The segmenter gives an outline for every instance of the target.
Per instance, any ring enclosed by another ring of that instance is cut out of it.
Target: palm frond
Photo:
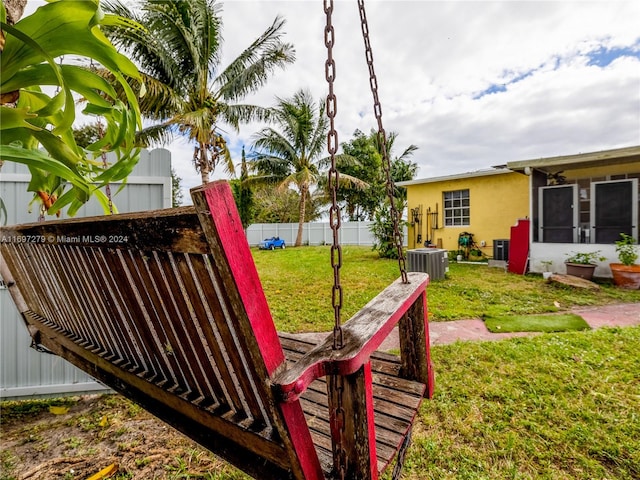
[[[141,147],[164,146],[169,145],[174,138],[174,130],[172,124],[159,124],[144,128],[136,133],[136,145]]]
[[[238,131],[240,124],[252,122],[268,122],[272,120],[274,116],[274,112],[272,108],[253,105],[241,104],[236,104],[218,103],[219,109],[220,119],[224,121]]]
[[[277,158],[289,162],[292,167],[298,156],[296,146],[291,143],[289,139],[279,132],[272,128],[267,127],[254,134],[253,148],[263,151],[259,155],[261,156]]]
[[[235,59],[226,68],[215,80],[215,84],[218,90],[218,95],[226,101],[233,101],[238,100],[255,91],[261,86],[265,84],[270,74],[277,68],[283,68],[286,64],[295,62],[295,50],[292,45],[281,41],[285,20],[278,16],[267,30]]]
[[[162,82],[175,86],[176,78],[179,73],[178,68],[172,58],[171,51],[163,40],[163,33],[155,30],[158,24],[157,20],[157,13],[154,13],[154,1],[150,0],[144,3],[142,9],[129,8],[122,0],[106,0],[104,4],[105,10],[131,19],[143,27],[139,29],[133,29],[120,25],[114,25],[104,29],[111,42],[133,60],[138,66],[141,72],[153,77]]]
[[[420,148],[413,144],[410,144],[397,159],[403,161],[407,159],[407,157],[408,157],[412,156],[415,151],[419,149],[417,148]]]

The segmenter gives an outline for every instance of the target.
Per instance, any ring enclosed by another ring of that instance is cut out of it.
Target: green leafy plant
[[[593,264],[597,261],[603,261],[607,258],[600,255],[600,251],[599,250],[592,252],[572,252],[569,256],[565,261],[565,263],[569,263],[580,264],[586,265]]]
[[[228,58],[224,50],[222,3],[217,0],[185,0],[177,1],[155,0],[110,0],[105,2],[105,9],[122,17],[138,22],[145,27],[142,31],[133,31],[126,25],[109,25],[105,30],[109,38],[120,51],[124,51],[138,65],[149,90],[141,102],[142,115],[152,123],[140,131],[137,138],[143,143],[164,142],[177,135],[187,138],[194,147],[194,164],[201,175],[202,183],[207,183],[211,172],[221,162],[231,174],[235,169],[220,123],[237,131],[240,125],[255,121],[262,122],[270,119],[271,109],[245,103],[245,99],[266,84],[273,72],[284,68],[295,61],[295,51],[292,45],[283,41],[285,20],[278,15],[264,32],[235,57]],[[232,31],[233,35],[247,39],[248,32]],[[222,59],[231,60],[225,67]]]
[[[393,219],[388,200],[382,205],[375,209],[373,219],[369,228],[375,239],[374,241],[373,250],[378,252],[381,258],[398,259],[398,253],[394,237],[394,232]],[[399,221],[399,228],[402,228],[404,222]]]
[[[0,29],[4,45],[0,45],[0,162],[11,161],[27,165],[32,176],[28,188],[52,215],[67,206],[70,216],[94,194],[107,212],[109,200],[100,190],[106,183],[125,180],[139,159],[134,142],[135,131],[141,124],[137,98],[124,77],[141,79],[137,69],[128,58],[117,52],[101,31],[103,25],[121,24],[124,20],[114,15],[105,15],[100,8],[99,0],[82,1],[60,0],[43,6],[13,25],[8,25],[4,3],[0,1]],[[76,103],[79,99],[83,101],[85,114],[104,119],[106,125],[99,140],[83,148],[76,143],[71,127],[76,117]],[[125,94],[121,101],[113,86],[91,67],[96,64],[109,71]],[[99,156],[110,151],[116,152],[117,161],[105,167]],[[69,55],[81,63],[65,64],[61,59]],[[135,28],[133,22],[127,22],[131,28]]]
[[[636,239],[629,235],[622,233],[620,233],[621,239],[615,242],[616,246],[616,252],[621,263],[627,266],[634,265],[638,258],[638,247]]]

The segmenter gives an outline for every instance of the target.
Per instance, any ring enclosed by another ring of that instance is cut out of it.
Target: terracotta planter
[[[640,265],[636,264],[632,265],[626,265],[619,263],[611,263],[610,266],[612,272],[614,284],[622,288],[629,289],[640,289]]]
[[[570,275],[582,278],[587,280],[591,280],[596,266],[595,264],[585,264],[569,263],[565,263],[567,272],[566,271],[567,275]]]

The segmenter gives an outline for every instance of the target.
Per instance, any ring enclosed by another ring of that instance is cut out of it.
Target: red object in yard
[[[523,275],[527,272],[529,253],[530,225],[530,219],[518,219],[516,225],[511,227],[509,249],[508,268],[509,272]]]

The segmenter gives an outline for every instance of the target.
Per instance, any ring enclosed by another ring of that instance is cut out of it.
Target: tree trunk
[[[300,186],[300,195],[301,195],[299,207],[299,222],[297,235],[295,243],[295,246],[302,246],[303,225],[305,220],[306,208],[306,197],[309,190],[309,186],[305,184]]]
[[[27,0],[4,0],[4,2],[7,14],[7,24],[13,25],[22,17],[25,7],[27,3]]]
[[[206,145],[200,143],[199,147],[198,164],[197,166],[200,172],[201,176],[202,184],[207,184],[209,181],[209,176],[210,172],[207,152]]]

